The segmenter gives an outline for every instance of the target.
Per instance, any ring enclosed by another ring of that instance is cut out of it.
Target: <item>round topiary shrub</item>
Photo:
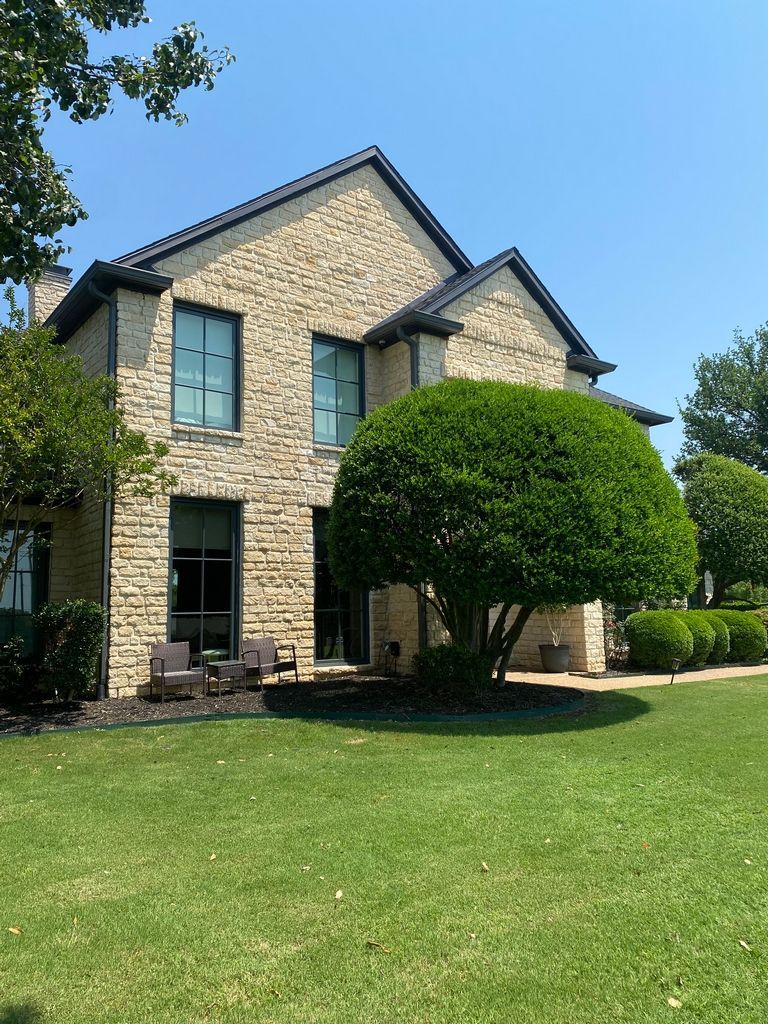
[[[768,631],[768,607],[760,607],[755,609],[750,613],[754,615],[765,625]]]
[[[730,636],[728,628],[715,610],[697,610],[697,614],[704,618],[712,628],[715,634],[714,645],[708,659],[708,664],[721,664],[727,661],[730,648]]]
[[[718,610],[749,611],[753,611],[757,606],[755,603],[749,600],[741,599],[735,599],[731,600],[726,600],[721,603]]]
[[[752,613],[717,609],[714,613],[726,624],[729,632],[730,642],[729,661],[759,661],[763,656],[768,646],[768,636],[765,625]]]
[[[679,659],[683,665],[691,658],[694,650],[693,634],[677,612],[667,610],[635,612],[626,619],[626,635],[629,641],[630,661],[637,666],[644,668],[671,668],[674,659]]]
[[[693,665],[704,665],[712,653],[715,643],[715,631],[710,621],[697,610],[675,611],[675,613],[691,632],[693,639],[693,652],[687,663]]]

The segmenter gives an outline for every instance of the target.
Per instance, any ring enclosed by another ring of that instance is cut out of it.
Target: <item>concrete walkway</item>
[[[593,678],[577,673],[550,673],[538,672],[522,669],[513,669],[507,672],[507,682],[525,682],[577,688],[586,691],[604,691],[663,685],[670,683],[671,671],[599,678]],[[682,670],[675,675],[675,684],[741,676],[765,675],[768,682],[768,664],[749,666],[729,666]]]

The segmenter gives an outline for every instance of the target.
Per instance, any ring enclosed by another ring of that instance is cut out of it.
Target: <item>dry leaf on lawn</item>
[[[211,861],[215,861],[217,859],[217,855],[214,853],[213,852],[210,856],[209,860]]]
[[[674,997],[670,996],[667,1000],[669,1006],[673,1008],[678,1009],[682,1007],[681,1001]]]
[[[477,938],[477,934],[469,931],[468,935],[471,940],[476,940]]]
[[[217,760],[216,763],[220,765],[227,763],[223,760]]]
[[[336,891],[335,895],[335,899],[337,900],[341,900],[343,896],[343,891],[339,889],[339,890]]]
[[[375,940],[369,940],[365,940],[368,947],[377,949],[384,953],[388,954],[391,953],[391,948],[390,948]]]
[[[487,863],[483,861],[481,866],[484,873],[489,872],[489,867]]]
[[[23,934],[23,929],[17,926],[13,926],[8,928],[8,930],[11,934],[18,935]]]
[[[741,939],[739,941],[739,946],[745,950],[751,952],[752,948],[745,940]]]

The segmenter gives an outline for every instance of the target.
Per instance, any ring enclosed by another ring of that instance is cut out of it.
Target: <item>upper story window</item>
[[[363,398],[364,393],[363,354],[360,347],[324,339],[313,339],[313,396],[314,438],[316,442],[345,446],[349,441],[364,411]]]
[[[236,317],[178,306],[174,310],[173,349],[173,422],[183,424],[191,424],[229,430],[238,428],[238,321]]]

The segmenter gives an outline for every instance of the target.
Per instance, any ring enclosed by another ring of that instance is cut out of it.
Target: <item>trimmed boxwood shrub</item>
[[[420,651],[413,658],[414,672],[419,683],[430,686],[444,687],[473,685],[478,688],[489,685],[494,662],[489,655],[480,655],[460,646],[447,643],[443,643]]]
[[[753,611],[758,607],[754,602],[744,599],[735,599],[731,600],[725,600],[720,604],[719,609],[723,610],[746,611]]]
[[[761,660],[768,646],[768,636],[765,625],[752,613],[717,609],[713,611],[728,627],[730,642],[729,661],[756,661]]]
[[[715,643],[715,631],[709,620],[696,610],[676,611],[675,613],[691,632],[693,639],[693,652],[687,663],[693,665],[704,665],[712,653]]]
[[[41,631],[43,644],[43,668],[49,689],[56,689],[68,699],[86,696],[92,691],[96,673],[97,661],[103,645],[107,615],[106,610],[96,602],[83,600],[44,604],[36,614],[35,621]]]
[[[630,660],[635,665],[645,668],[671,668],[673,659],[679,659],[683,665],[691,658],[694,650],[694,643],[691,631],[676,612],[667,610],[635,612],[626,619],[626,634],[629,642]]]
[[[698,614],[704,618],[714,630],[715,636],[714,645],[707,664],[721,664],[727,661],[730,648],[730,636],[728,628],[715,610],[703,610],[698,610]]]

